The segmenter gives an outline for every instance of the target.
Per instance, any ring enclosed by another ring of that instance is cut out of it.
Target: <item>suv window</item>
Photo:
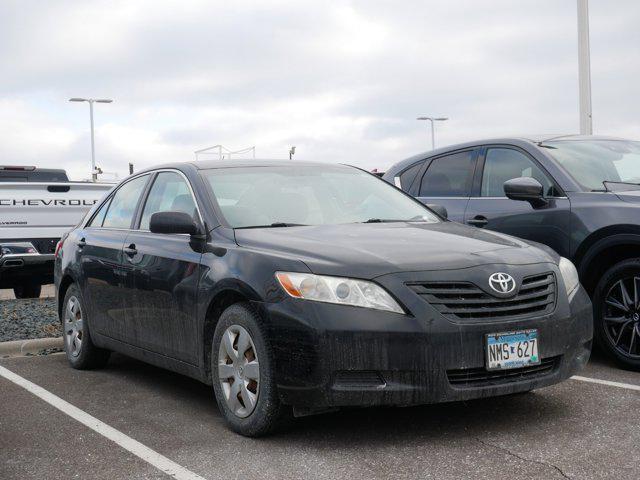
[[[543,185],[545,195],[553,196],[554,192],[553,183],[531,159],[523,153],[511,148],[489,148],[486,155],[482,181],[481,196],[486,197],[505,197],[503,186],[505,182],[511,179],[521,177],[530,177],[535,179]]]
[[[409,190],[421,168],[424,162],[422,161],[415,164],[407,169],[399,175],[400,181],[400,187],[405,191],[409,191]]]
[[[475,166],[474,156],[472,151],[459,152],[434,159],[422,179],[419,196],[424,197],[440,197],[469,196],[474,174]]]
[[[186,213],[195,218],[196,210],[196,206],[188,185],[185,180],[180,174],[173,172],[162,172],[157,175],[146,201],[140,225],[140,229],[145,230],[149,230],[150,217],[155,213],[163,211],[174,211]]]
[[[122,228],[126,229],[130,228],[131,222],[139,199],[142,194],[149,176],[143,175],[127,182],[118,189],[111,201],[103,222],[103,227],[116,228]]]

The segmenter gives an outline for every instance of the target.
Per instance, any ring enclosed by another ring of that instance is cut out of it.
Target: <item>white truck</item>
[[[53,282],[53,270],[56,245],[63,234],[78,223],[93,205],[101,199],[114,185],[109,183],[69,182],[65,170],[48,170],[31,167],[18,167],[0,166],[0,289],[13,288],[16,298],[32,298],[40,296],[41,286]]]

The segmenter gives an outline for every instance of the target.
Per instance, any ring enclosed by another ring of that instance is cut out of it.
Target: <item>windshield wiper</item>
[[[263,228],[278,228],[287,227],[304,226],[308,226],[304,224],[291,223],[279,222],[274,222],[274,223],[262,225],[254,225],[250,226],[236,227],[236,229],[242,229]]]
[[[365,221],[359,223],[384,223],[405,222],[409,222],[426,221],[423,216],[418,215],[409,219],[389,219],[371,218]]]

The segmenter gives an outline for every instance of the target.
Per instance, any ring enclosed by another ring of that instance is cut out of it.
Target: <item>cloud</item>
[[[71,96],[107,96],[116,102],[96,107],[96,151],[100,167],[125,175],[129,161],[140,167],[166,162],[191,160],[196,149],[220,143],[233,149],[256,145],[258,157],[285,158],[290,145],[297,145],[296,158],[382,168],[430,146],[425,124],[414,119],[421,114],[447,115],[451,120],[437,126],[437,140],[440,145],[489,136],[531,132],[574,132],[578,129],[576,12],[574,2],[486,0],[388,2],[375,0],[314,2],[277,0],[255,2],[169,1],[4,1],[0,6],[0,162],[52,166],[65,165],[76,178],[86,178],[89,168],[89,138],[86,105],[66,102]],[[591,28],[594,124],[597,133],[637,137],[640,126],[635,99],[640,95],[639,4],[630,0],[613,3],[591,0]]]

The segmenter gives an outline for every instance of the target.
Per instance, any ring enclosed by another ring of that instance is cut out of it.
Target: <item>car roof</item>
[[[351,166],[343,164],[324,162],[314,162],[294,160],[251,159],[233,159],[231,160],[214,160],[177,162],[158,165],[140,170],[136,175],[163,169],[180,169],[186,166],[194,167],[199,170],[203,170],[223,168],[258,167],[290,167],[294,166],[299,167],[342,167],[347,168]]]
[[[468,148],[488,144],[516,144],[524,142],[538,145],[550,141],[562,141],[571,140],[575,141],[592,140],[608,140],[623,141],[627,139],[617,137],[571,134],[536,134],[532,135],[518,135],[506,137],[489,138],[470,141],[462,143],[449,145],[433,150],[424,152],[417,154],[395,163],[386,171],[385,178],[390,174],[395,174],[417,161],[456,150]]]
[[[220,168],[251,167],[280,167],[303,166],[313,167],[326,166],[335,166],[335,164],[324,162],[313,162],[293,160],[252,159],[239,159],[237,160],[210,160],[191,162],[195,167],[201,170]]]

